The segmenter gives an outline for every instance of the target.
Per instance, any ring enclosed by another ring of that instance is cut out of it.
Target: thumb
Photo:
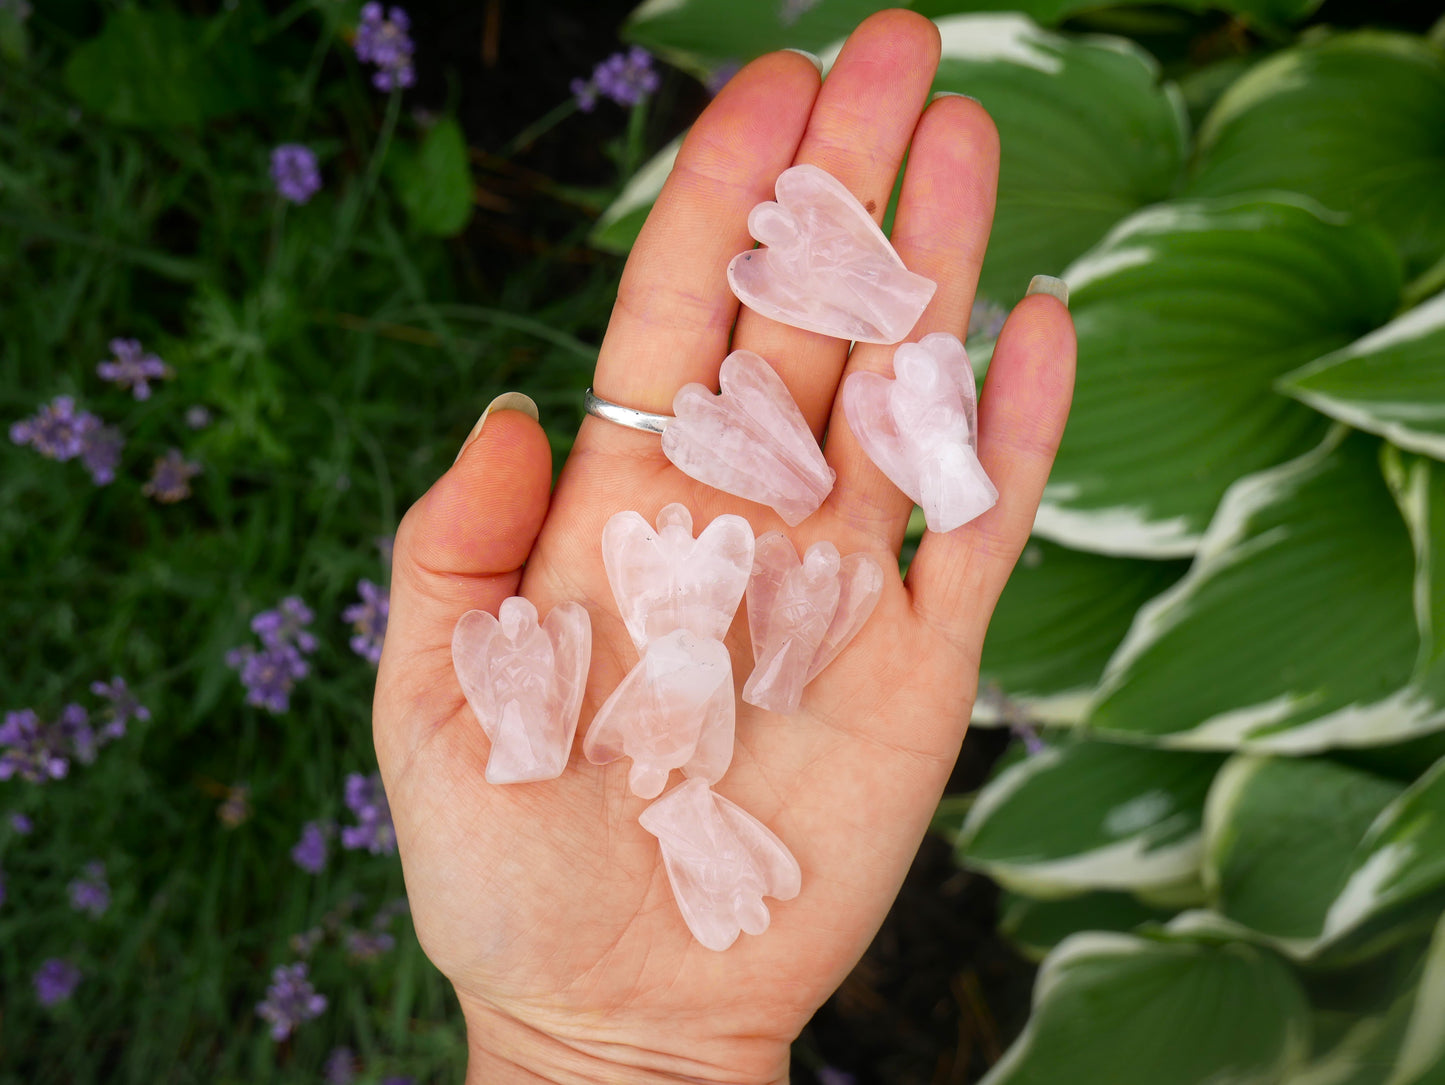
[[[405,728],[407,720],[425,719],[430,713],[415,711],[418,699],[447,690],[446,702],[461,700],[456,684],[436,681],[451,670],[451,634],[460,615],[475,608],[496,613],[502,601],[516,592],[527,560],[547,513],[551,480],[551,450],[532,400],[521,393],[507,393],[489,404],[451,468],[412,506],[399,525],[395,540],[388,626],[378,673],[375,722],[378,751],[397,742],[404,750],[412,745],[407,735],[383,735],[383,726]]]

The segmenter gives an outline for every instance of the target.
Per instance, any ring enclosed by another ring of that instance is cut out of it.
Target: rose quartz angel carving
[[[659,839],[666,871],[683,918],[697,941],[710,950],[721,951],[731,946],[743,930],[756,936],[767,929],[771,918],[763,896],[790,901],[801,889],[801,867],[783,843],[755,818],[729,800],[717,795],[701,780],[689,780],[649,806],[638,818],[642,827]]]
[[[731,660],[725,645],[714,639],[699,639],[682,628],[647,644],[643,657],[598,710],[583,740],[584,755],[594,764],[607,764],[623,756],[633,759],[628,784],[638,797],[653,798],[661,793],[672,769],[680,769],[688,776],[711,782],[719,780],[732,760],[735,712]]]
[[[894,353],[895,380],[870,372],[852,372],[843,384],[843,406],[848,423],[867,455],[896,486],[923,508],[929,530],[940,532],[953,530],[995,505],[999,493],[985,473],[977,456],[977,396],[973,371],[962,343],[950,333],[933,333],[916,343],[901,344]]]
[[[877,562],[863,553],[841,558],[834,544],[822,540],[809,547],[801,563],[791,542],[780,532],[770,532],[757,540],[752,574],[747,589],[748,620],[756,665],[743,689],[743,701],[784,715],[798,710],[804,686],[825,668],[861,628],[874,609],[883,587],[883,574]]]
[[[936,283],[909,271],[869,213],[842,183],[815,165],[797,165],[782,172],[776,183],[777,202],[759,203],[748,216],[749,233],[766,247],[736,255],[726,268],[730,285],[740,301],[764,316],[789,325],[845,339],[874,343],[898,343],[911,331],[936,289]]]
[[[591,628],[587,611],[575,602],[559,604],[539,626],[536,608],[524,597],[511,597],[502,602],[497,618],[479,609],[465,613],[455,626],[452,643],[453,665],[466,700],[493,745],[484,777],[492,784],[520,783],[557,778],[566,767],[577,725],[591,653]]]
[[[679,629],[687,629],[700,639],[722,640],[729,628],[746,587],[753,560],[754,538],[748,522],[738,515],[720,515],[694,540],[691,514],[682,504],[672,503],[659,511],[656,530],[635,510],[617,513],[606,522],[601,540],[604,565],[623,620],[640,653],[650,641]]]
[[[686,384],[673,398],[674,419],[669,422],[661,437],[663,453],[687,475],[717,489],[772,507],[789,526],[795,526],[816,510],[831,490],[837,474],[827,465],[815,438],[782,380],[761,356],[741,349],[726,356],[720,369],[720,395],[714,396],[703,384]]]

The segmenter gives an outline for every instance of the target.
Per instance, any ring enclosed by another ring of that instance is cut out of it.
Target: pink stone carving
[[[928,528],[938,533],[955,529],[995,505],[999,493],[982,468],[977,453],[977,396],[973,371],[963,344],[950,333],[933,333],[918,342],[899,345],[893,357],[895,380],[870,372],[853,372],[843,383],[843,403],[846,419],[867,455],[893,483],[923,509]]]
[[[798,710],[804,686],[825,669],[866,622],[881,595],[884,576],[879,564],[866,554],[853,554],[843,559],[834,545],[824,540],[810,546],[801,562],[792,543],[780,532],[771,532],[757,539],[753,569],[747,590],[748,620],[756,665],[746,683],[741,698],[752,705],[787,715]]]
[[[816,510],[832,489],[836,474],[827,464],[818,444],[782,379],[760,355],[741,349],[726,356],[720,370],[721,395],[715,396],[703,385],[694,383],[683,386],[673,400],[674,419],[669,422],[661,438],[663,453],[687,475],[717,489],[772,507],[791,526],[795,526]]]
[[[648,643],[642,658],[598,710],[583,740],[583,753],[593,764],[606,764],[625,756],[632,759],[628,785],[642,799],[660,795],[673,768],[711,783],[721,778],[730,763],[733,751],[735,708],[731,661],[727,648],[717,640],[697,637],[682,628]]]
[[[721,640],[726,635],[746,587],[753,560],[754,538],[749,522],[737,515],[720,515],[694,540],[691,514],[682,504],[672,503],[659,511],[656,530],[635,510],[617,513],[606,522],[601,540],[604,565],[623,620],[639,651],[643,651],[649,641],[684,628],[700,639]]]
[[[555,606],[540,626],[534,605],[524,597],[511,597],[502,603],[497,617],[480,610],[466,612],[455,626],[452,642],[453,665],[466,700],[493,746],[484,776],[492,784],[521,783],[559,777],[567,764],[576,730],[591,654],[591,628],[587,610],[572,601]]]
[[[771,917],[762,897],[791,900],[801,889],[801,868],[786,846],[758,820],[731,801],[714,793],[704,781],[691,779],[643,810],[638,822],[659,839],[666,871],[684,920],[699,944],[717,952],[730,948],[741,932],[757,935],[768,929]]]
[[[767,247],[738,254],[727,266],[728,281],[739,299],[755,311],[781,323],[845,339],[873,343],[897,343],[908,335],[936,290],[936,283],[909,271],[868,212],[839,180],[814,165],[798,165],[785,170],[776,181],[777,202],[763,202],[752,209],[748,221],[750,235]]]

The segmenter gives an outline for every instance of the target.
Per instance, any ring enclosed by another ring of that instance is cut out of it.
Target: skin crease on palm
[[[738,307],[723,274],[729,258],[751,246],[745,219],[788,165],[809,161],[837,176],[880,221],[906,150],[910,158],[891,239],[908,267],[940,285],[909,340],[940,330],[964,336],[994,208],[998,135],[980,104],[956,95],[928,103],[940,42],[931,22],[903,10],[873,15],[849,39],[824,84],[807,58],[787,51],[761,57],[733,78],[696,123],[627,264],[593,382],[600,397],[667,414],[675,391],[692,380],[712,385],[729,347],[757,351],[777,368],[824,447],[838,482],[821,509],[791,531],[768,509],[698,485],[664,459],[657,437],[588,417],[553,492],[545,430],[522,411],[495,410],[452,467],[407,514],[396,537],[390,624],[376,690],[374,734],[418,935],[429,957],[454,985],[468,1022],[469,1082],[786,1082],[790,1043],[864,952],[896,895],[958,754],[974,695],[986,622],[1027,536],[1064,425],[1073,385],[1075,342],[1067,308],[1044,294],[1018,304],[1000,336],[980,403],[980,459],[1002,495],[996,508],[954,532],[925,535],[905,581],[889,574],[877,609],[859,635],[806,690],[800,714],[784,718],[739,703],[735,757],[716,789],[768,825],[791,849],[804,871],[801,895],[785,904],[770,900],[771,928],[718,954],[695,943],[676,908],[655,839],[637,824],[646,803],[627,791],[627,761],[593,767],[579,752],[588,721],[637,659],[605,578],[598,541],[607,518],[633,508],[652,521],[665,503],[684,502],[699,529],[725,511],[746,516],[757,534],[783,528],[800,551],[821,538],[894,569],[912,504],[864,456],[842,418],[839,384],[855,368],[890,374],[892,347],[859,346],[779,325]],[[467,609],[496,610],[512,594],[529,597],[542,615],[569,599],[589,610],[595,643],[577,745],[559,780],[495,787],[483,780],[490,745],[465,704],[449,658],[452,627]],[[753,664],[743,612],[727,638],[739,691]]]

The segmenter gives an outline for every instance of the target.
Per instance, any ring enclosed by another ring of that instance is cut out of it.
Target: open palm
[[[1065,307],[1039,295],[1017,306],[1000,337],[980,406],[980,458],[1002,494],[995,509],[953,533],[925,535],[905,581],[889,573],[879,605],[860,634],[805,691],[801,713],[785,718],[739,703],[734,761],[716,789],[768,825],[792,850],[804,873],[799,897],[771,905],[772,927],[717,954],[694,942],[673,900],[656,840],[637,824],[646,803],[627,790],[627,762],[596,768],[575,752],[557,781],[493,787],[482,778],[490,745],[466,705],[450,664],[450,635],[459,615],[522,593],[544,614],[568,599],[587,607],[594,633],[582,729],[638,658],[605,578],[599,542],[609,516],[633,508],[649,520],[674,500],[691,509],[696,531],[725,511],[746,516],[758,534],[784,526],[768,509],[699,486],[664,459],[657,437],[588,418],[550,499],[550,455],[543,429],[523,411],[495,410],[451,470],[410,510],[397,535],[391,619],[376,695],[375,737],[418,933],[429,956],[454,984],[469,1023],[473,1081],[786,1081],[789,1043],[863,952],[894,898],[958,753],[977,683],[979,653],[990,612],[1028,533],[1065,419],[1073,381],[1073,333]],[[808,60],[786,52],[763,57],[734,77],[696,124],[628,262],[593,384],[603,398],[663,414],[684,382],[712,384],[728,349],[752,349],[779,370],[839,476],[822,509],[787,533],[800,551],[821,538],[895,568],[912,504],[865,457],[842,418],[838,388],[847,371],[891,372],[892,347],[859,346],[782,326],[738,307],[725,282],[727,260],[750,245],[745,218],[786,166],[809,161],[834,174],[881,220],[906,150],[908,158],[892,239],[907,266],[940,285],[910,340],[938,330],[964,336],[992,216],[998,160],[997,134],[981,106],[958,96],[926,104],[940,45],[931,23],[895,10],[872,17],[852,35],[823,85]],[[739,690],[754,661],[741,618],[727,638]]]

